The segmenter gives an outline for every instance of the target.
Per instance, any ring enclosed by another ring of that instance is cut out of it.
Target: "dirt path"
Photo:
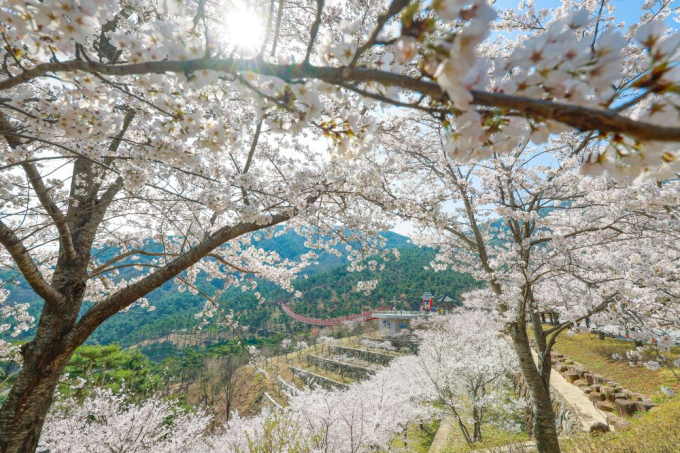
[[[439,428],[428,451],[430,453],[445,453],[446,451],[447,442],[450,436],[451,432],[453,428],[453,417],[449,416],[445,416],[442,420]]]

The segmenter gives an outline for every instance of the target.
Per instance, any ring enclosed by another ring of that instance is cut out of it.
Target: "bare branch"
[[[75,260],[77,256],[73,243],[72,237],[65,217],[50,195],[49,190],[44,183],[42,177],[33,163],[23,163],[22,166],[41,204],[54,223],[57,229],[61,247],[69,261]],[[0,112],[0,131],[6,140],[10,147],[15,148],[22,145],[21,140],[11,132],[13,129],[8,117],[2,112]]]
[[[378,37],[385,25],[391,18],[397,14],[410,3],[410,0],[393,0],[390,5],[390,6],[386,12],[378,17],[377,23],[366,43],[359,47],[352,60],[348,66],[354,67],[363,53],[375,44]]]
[[[313,49],[321,22],[325,0],[317,0],[317,10],[315,20],[312,25],[308,44],[304,61],[304,65],[308,63]]]

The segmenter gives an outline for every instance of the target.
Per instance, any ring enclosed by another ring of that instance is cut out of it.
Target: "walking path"
[[[442,420],[438,430],[432,443],[428,451],[430,453],[445,453],[446,451],[447,442],[453,427],[453,417],[449,416],[445,416]]]
[[[554,390],[561,395],[564,400],[572,407],[580,422],[584,431],[589,432],[591,427],[596,423],[603,423],[607,425],[606,415],[596,409],[585,393],[579,388],[571,384],[559,373],[553,370],[550,375],[550,383]],[[532,354],[536,363],[538,363],[537,353],[532,350]]]

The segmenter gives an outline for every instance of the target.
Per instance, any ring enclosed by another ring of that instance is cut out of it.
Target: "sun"
[[[235,9],[228,12],[226,17],[224,33],[226,42],[233,46],[237,49],[243,51],[252,51],[257,49],[261,45],[264,34],[264,27],[260,18],[255,12],[245,9]]]

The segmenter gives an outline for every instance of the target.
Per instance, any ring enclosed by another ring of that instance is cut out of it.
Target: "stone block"
[[[582,387],[582,391],[586,394],[589,394],[593,392],[591,391],[593,391],[591,387]]]
[[[655,404],[649,401],[635,401],[635,405],[638,412],[647,412],[649,411],[656,406]]]
[[[637,393],[633,393],[630,395],[630,399],[633,401],[644,401],[645,399],[644,395]]]
[[[610,427],[606,424],[601,422],[595,422],[594,424],[590,426],[589,431],[591,433],[605,433],[610,431]]]
[[[601,386],[598,384],[594,384],[596,385],[592,385],[591,388],[595,391],[600,392],[601,390]]]
[[[568,371],[568,367],[563,364],[560,364],[558,370],[558,371],[562,373]]]
[[[615,401],[616,408],[620,415],[624,417],[632,417],[637,411],[636,402],[620,399]]]
[[[628,395],[622,392],[618,392],[614,394],[614,399],[616,400],[620,399],[627,400],[629,399]]]
[[[569,372],[565,373],[565,379],[570,383],[574,383],[579,377],[577,373],[573,372]]]
[[[607,400],[613,403],[615,399],[614,396],[615,393],[613,388],[609,386],[601,386],[600,391],[604,395]]]
[[[589,400],[593,402],[601,401],[604,399],[604,395],[598,392],[591,392],[588,396]]]
[[[573,382],[573,386],[574,385],[581,387],[584,386],[588,386],[588,385],[587,381],[586,381],[581,378],[580,378]]]
[[[583,377],[587,382],[589,386],[595,384],[594,376],[593,375],[589,373],[585,373]]]
[[[631,425],[631,422],[613,414],[608,414],[607,417],[607,421],[611,427],[612,426],[617,431]]]
[[[606,401],[596,401],[595,404],[596,408],[601,411],[607,412],[611,412],[614,410],[614,406],[610,403]]]

